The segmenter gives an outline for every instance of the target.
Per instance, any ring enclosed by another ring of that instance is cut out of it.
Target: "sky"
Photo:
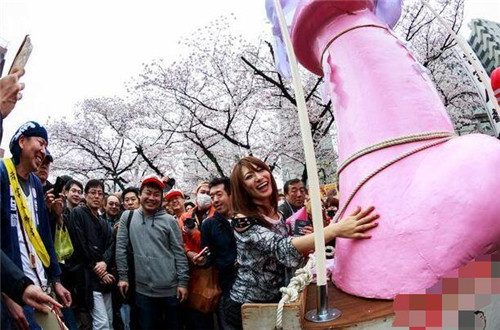
[[[8,50],[4,71],[6,75],[15,54],[25,35],[30,34],[34,48],[26,68],[26,74],[22,79],[26,86],[23,96],[12,113],[4,122],[4,136],[1,146],[8,151],[9,139],[20,125],[30,119],[44,124],[51,118],[70,117],[77,103],[87,98],[125,94],[125,83],[141,72],[142,64],[161,57],[167,64],[182,55],[178,42],[221,16],[234,15],[235,19],[231,28],[252,42],[268,30],[263,0],[184,0],[180,1],[166,0],[117,1],[111,0],[64,1],[60,0],[0,0],[0,37],[8,42]],[[465,23],[474,18],[483,18],[500,22],[500,0],[465,0]],[[462,34],[468,35],[467,28],[464,24]]]

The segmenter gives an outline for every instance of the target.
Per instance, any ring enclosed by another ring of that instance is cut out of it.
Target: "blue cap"
[[[40,137],[44,139],[48,144],[48,135],[46,129],[42,126],[36,122],[32,121],[28,121],[19,127],[18,129],[11,139],[9,144],[9,148],[13,157],[15,164],[18,164],[21,152],[21,149],[18,142],[21,136],[30,137]]]
[[[49,161],[49,162],[53,162],[53,157],[47,148],[46,147],[46,152],[45,159]]]

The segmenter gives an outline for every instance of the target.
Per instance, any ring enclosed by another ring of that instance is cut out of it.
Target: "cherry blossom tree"
[[[296,103],[290,83],[284,80],[274,69],[272,48],[265,42],[253,45],[229,33],[227,19],[220,19],[217,24],[213,24],[183,41],[183,45],[190,50],[190,55],[168,66],[161,61],[154,61],[146,65],[143,73],[133,86],[135,92],[143,100],[155,100],[156,104],[151,106],[152,110],[161,121],[162,109],[169,105],[168,111],[177,114],[165,124],[172,126],[169,131],[181,134],[185,140],[190,141],[192,152],[188,163],[197,164],[201,171],[188,171],[206,175],[216,173],[220,175],[227,175],[235,160],[246,155],[254,155],[269,163],[272,169],[279,169],[281,158],[286,157],[305,170],[300,133],[295,105]],[[304,72],[305,85],[307,90],[307,98],[311,111],[310,118],[316,143],[327,135],[333,123],[333,116],[330,103],[323,104],[319,95],[320,78]]]
[[[481,99],[474,87],[474,83],[470,79],[463,64],[463,59],[460,55],[461,51],[456,47],[456,43],[432,13],[419,1],[404,1],[403,14],[395,29],[396,33],[408,44],[416,57],[429,72],[457,130],[467,125],[476,124],[477,120],[473,118],[473,109],[481,106]],[[430,0],[431,5],[439,11],[440,15],[457,34],[463,24],[464,0]]]

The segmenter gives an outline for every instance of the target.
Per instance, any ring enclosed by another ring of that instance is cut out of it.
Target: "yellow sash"
[[[49,267],[50,263],[50,258],[42,240],[33,221],[24,196],[19,185],[15,167],[11,159],[2,159],[6,167],[11,187],[14,194],[15,200],[24,229],[28,236],[30,242],[34,248],[38,256],[45,267]]]

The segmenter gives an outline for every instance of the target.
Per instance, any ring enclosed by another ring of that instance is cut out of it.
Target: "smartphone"
[[[204,248],[193,258],[198,258],[202,256],[203,254],[203,256],[207,256],[209,254],[209,250],[208,246]]]
[[[61,194],[65,184],[64,178],[63,180],[61,177],[57,177],[56,181],[53,187],[53,193],[55,196],[55,198],[58,198],[60,194]]]
[[[33,49],[33,46],[29,35],[26,35],[15,57],[11,67],[9,71],[9,74],[19,70],[24,69]]]
[[[313,224],[308,220],[301,220],[297,219],[295,222],[295,226],[293,234],[294,237],[301,236],[303,236],[304,235],[303,230],[303,228],[307,226],[311,226]]]

